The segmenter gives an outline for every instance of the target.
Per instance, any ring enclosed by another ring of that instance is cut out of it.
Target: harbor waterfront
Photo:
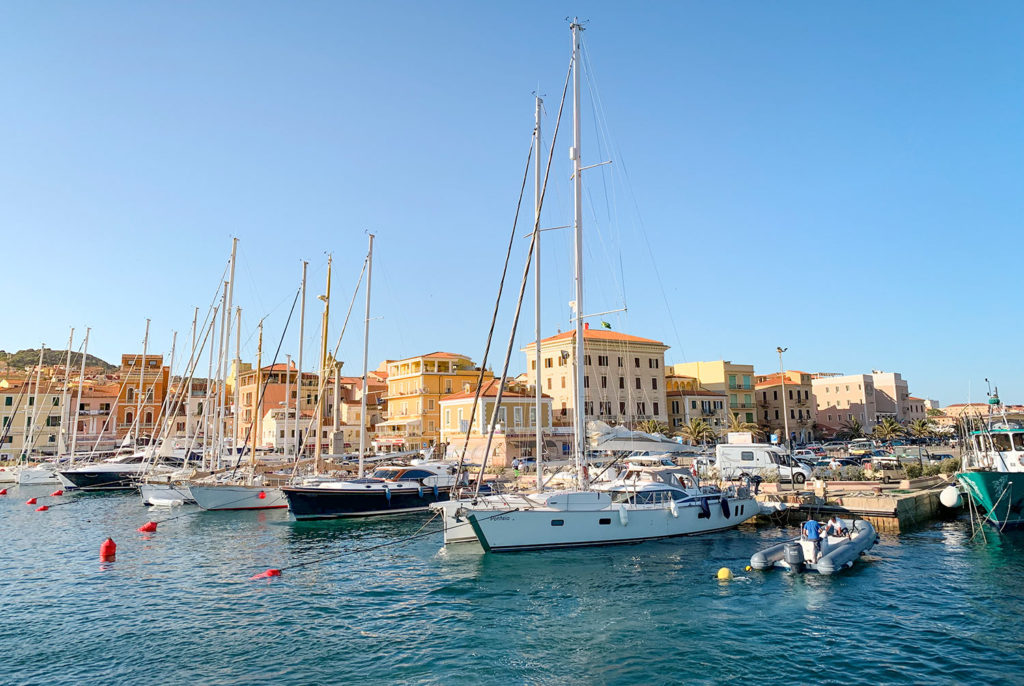
[[[0,617],[5,628],[3,681],[11,683],[143,683],[158,675],[160,683],[631,683],[732,682],[755,679],[799,683],[1019,683],[1024,661],[1019,635],[1024,536],[1015,531],[970,544],[971,526],[966,519],[943,520],[900,535],[882,533],[880,542],[853,568],[835,577],[742,571],[754,551],[795,536],[796,529],[750,524],[718,534],[615,547],[492,556],[471,547],[439,550],[440,534],[366,551],[435,527],[427,515],[330,522],[294,522],[285,511],[207,513],[186,506],[165,514],[142,507],[137,494],[86,494],[49,498],[51,488],[20,486],[0,499],[0,519],[4,524],[4,573],[0,579]],[[99,544],[110,535],[118,545],[116,562],[98,561]],[[283,568],[282,577],[253,581],[249,577],[269,567]],[[716,571],[726,565],[737,575],[730,583],[716,581]],[[135,530],[147,520],[162,521],[156,533],[142,534]],[[52,509],[42,513],[24,503],[33,495]]]

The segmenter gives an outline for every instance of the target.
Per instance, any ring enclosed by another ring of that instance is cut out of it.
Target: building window
[[[552,368],[553,364],[552,363],[552,358],[549,357],[544,359],[544,367],[547,368]]]
[[[657,390],[658,388],[658,381],[656,377],[652,377],[652,389]],[[654,414],[657,414],[656,410]]]
[[[641,378],[637,377],[635,379],[635,386],[637,390],[641,390],[642,386]]]
[[[618,367],[620,367],[620,368],[624,366],[624,359],[623,357],[619,357],[617,358],[618,362]]]
[[[60,397],[53,397],[52,400],[52,405],[55,406],[59,406],[60,401]]]
[[[679,412],[679,402],[677,401],[671,401],[671,414],[678,414]]]
[[[618,382],[618,388],[620,389],[624,389],[625,387],[624,381],[624,377],[619,377]]]
[[[585,354],[584,357],[584,363],[587,367],[591,365],[591,357],[589,354]]]
[[[589,376],[584,376],[584,388],[589,388],[590,386],[589,380]]]
[[[653,414],[658,416],[659,412],[659,404],[658,402],[654,402],[652,403],[653,409]]]
[[[695,400],[691,400],[691,409],[696,410],[697,408],[697,401]]]
[[[778,391],[776,390],[777,391],[773,391],[773,400],[777,401],[778,399]]]
[[[764,418],[766,421],[769,420],[769,412],[770,411],[766,410],[764,412]]]
[[[791,408],[789,411],[790,413],[790,418],[794,418],[795,420],[795,410]]]
[[[643,402],[637,402],[637,414],[641,416],[646,415],[646,404]]]
[[[584,406],[586,416],[587,415],[593,415],[593,401],[585,401]]]
[[[13,398],[10,396],[6,396],[5,399],[4,405],[8,407],[12,406],[13,402]]]
[[[607,388],[607,378],[606,376],[602,376],[600,377],[601,381],[601,388],[603,389]]]
[[[536,407],[531,407],[529,411],[529,426],[536,426]]]
[[[599,355],[598,358],[598,365],[600,366],[604,366],[604,367],[608,366],[608,356],[604,355]]]
[[[790,390],[788,390],[788,398],[789,400],[793,400],[793,392],[790,388]]]
[[[774,411],[774,417],[777,421],[779,418],[779,410],[777,409],[775,410]]]
[[[531,370],[536,370],[536,360],[531,360],[530,367]]]
[[[522,406],[517,406],[513,408],[514,422],[514,426],[518,427],[522,426],[523,417]]]
[[[566,402],[562,402],[561,407],[561,411],[560,409],[561,416],[565,417],[567,414],[567,404]]]
[[[450,428],[451,426],[451,410],[449,409],[445,409],[445,417],[444,422],[445,426]]]
[[[552,389],[552,380],[549,376],[546,381],[547,385],[547,389],[550,390]]]
[[[768,392],[764,391],[762,393],[762,402],[767,402],[767,393]]]
[[[620,401],[619,404],[619,414],[624,416],[626,412],[626,404],[624,401]]]
[[[639,357],[635,357],[634,359],[635,367],[638,368],[640,367],[640,359]]]
[[[728,384],[730,389],[735,389],[736,387],[736,375],[729,375],[728,378]]]
[[[564,389],[566,388],[566,377],[563,375],[561,378],[561,388]]]

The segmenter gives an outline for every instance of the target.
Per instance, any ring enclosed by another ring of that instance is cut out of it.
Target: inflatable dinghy
[[[857,520],[853,525],[849,536],[828,536],[822,539],[820,556],[816,564],[809,561],[813,559],[813,542],[798,538],[772,546],[756,553],[751,557],[750,566],[757,570],[765,570],[775,567],[787,569],[795,573],[806,571],[817,571],[822,574],[830,575],[844,568],[851,567],[857,558],[872,547],[879,539],[873,526],[867,520]],[[839,520],[841,526],[848,529],[847,522]]]

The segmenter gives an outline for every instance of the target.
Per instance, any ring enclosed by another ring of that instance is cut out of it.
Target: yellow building
[[[665,379],[664,354],[668,347],[661,342],[604,329],[588,329],[584,329],[584,398],[586,419],[631,426],[640,421],[653,419],[665,424],[668,420]],[[574,405],[573,358],[575,351],[575,331],[569,331],[541,340],[541,376],[542,392],[552,396],[555,424],[571,424]],[[532,383],[536,373],[535,344],[531,343],[521,349],[527,357],[528,377]]]
[[[728,412],[739,416],[741,421],[755,422],[756,406],[754,396],[754,365],[737,364],[724,360],[681,363],[673,364],[670,371],[673,376],[686,376],[695,378],[703,390],[725,392],[728,397]]]
[[[445,352],[436,352],[387,363],[387,419],[377,425],[377,435],[372,443],[377,451],[415,450],[431,447],[440,441],[440,401],[442,397],[475,388],[480,376],[480,371],[468,356]],[[493,373],[485,371],[484,382],[493,379]]]
[[[499,388],[498,379],[492,379],[485,383],[481,393],[481,404],[473,414],[473,404],[476,397],[476,386],[447,396],[440,400],[441,416],[441,442],[449,445],[449,452],[460,453],[466,445],[468,461],[482,463]],[[502,403],[488,461],[489,466],[506,467],[513,459],[536,456],[536,401],[533,388],[511,383],[502,394]],[[542,394],[541,422],[546,458],[561,457],[569,451],[571,436],[565,431],[555,436],[552,432],[551,397]]]
[[[728,426],[728,418],[726,408],[729,396],[723,391],[710,391],[702,388],[695,377],[673,375],[670,368],[666,373],[665,383],[670,433],[677,433],[694,419],[702,419],[718,434]]]

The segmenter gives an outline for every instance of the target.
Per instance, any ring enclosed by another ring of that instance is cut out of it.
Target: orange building
[[[122,438],[131,431],[133,435],[153,437],[159,430],[160,412],[167,391],[169,378],[169,368],[163,365],[163,355],[158,355],[123,354],[119,374],[122,384],[117,404],[117,436]],[[142,383],[142,399],[139,401],[140,383],[140,375]]]

